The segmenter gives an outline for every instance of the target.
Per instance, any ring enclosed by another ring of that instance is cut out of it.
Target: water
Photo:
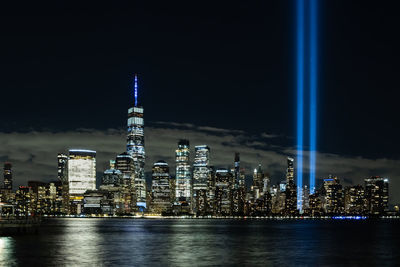
[[[400,265],[400,221],[334,221],[312,220],[297,221],[291,220],[193,220],[111,219],[69,219],[49,219],[42,224],[39,233],[12,237],[0,237],[0,265],[5,266],[21,265],[40,266],[69,266],[73,265],[88,266],[108,266],[112,265],[127,266],[189,266],[244,265],[248,266],[261,265],[265,266],[276,265],[344,265],[375,266]]]

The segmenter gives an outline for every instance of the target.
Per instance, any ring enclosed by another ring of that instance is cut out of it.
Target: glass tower
[[[191,184],[191,174],[189,160],[190,155],[189,140],[180,140],[178,143],[178,148],[176,151],[176,198],[177,202],[190,204],[192,191]]]
[[[156,212],[160,213],[168,211],[171,207],[170,194],[170,181],[169,168],[168,164],[164,161],[161,160],[153,164],[152,173],[152,210]]]
[[[127,131],[127,151],[132,157],[134,161],[134,187],[136,191],[137,202],[137,206],[142,208],[146,208],[146,189],[145,172],[144,168],[145,164],[145,157],[144,134],[144,124],[143,115],[144,111],[143,107],[139,106],[138,105],[137,97],[138,93],[138,83],[137,76],[135,73],[134,82],[134,107],[129,108],[128,112]]]

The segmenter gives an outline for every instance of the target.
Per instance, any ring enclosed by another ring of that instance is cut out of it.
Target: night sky
[[[0,54],[1,120],[0,133],[23,133],[34,131],[66,132],[81,128],[101,130],[125,128],[127,108],[133,103],[132,92],[133,73],[139,73],[139,98],[145,109],[146,125],[151,126],[161,121],[244,131],[252,136],[264,133],[283,136],[279,144],[289,147],[294,145],[295,125],[295,18],[294,1],[232,1],[221,3],[203,1],[180,3],[173,1],[142,1],[74,2],[30,4],[20,2],[14,6],[2,6]],[[320,5],[319,46],[318,149],[323,153],[372,159],[399,159],[400,143],[398,139],[400,135],[398,104],[400,47],[398,5],[393,1],[336,1],[325,1]]]

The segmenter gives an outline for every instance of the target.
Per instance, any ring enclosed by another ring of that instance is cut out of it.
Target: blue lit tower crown
[[[131,155],[134,160],[135,174],[134,182],[134,186],[136,193],[138,206],[146,207],[146,187],[144,167],[145,165],[145,158],[144,135],[144,124],[143,115],[144,111],[142,106],[138,106],[138,81],[137,76],[135,73],[134,82],[134,107],[129,108],[128,112],[127,131],[127,152]]]

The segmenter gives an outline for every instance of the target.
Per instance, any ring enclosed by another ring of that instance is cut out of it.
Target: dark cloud
[[[146,140],[146,172],[150,172],[153,163],[159,160],[165,160],[170,166],[172,174],[174,171],[174,152],[179,139],[189,139],[193,154],[195,145],[207,144],[211,149],[211,164],[217,167],[225,167],[232,166],[235,151],[241,153],[241,163],[250,177],[253,169],[261,163],[264,170],[270,173],[274,182],[285,179],[286,157],[295,155],[294,148],[275,144],[275,135],[250,135],[243,131],[222,129],[210,127],[176,123],[156,122],[145,128]],[[7,160],[13,162],[14,168],[15,186],[24,184],[29,180],[53,180],[57,178],[57,153],[66,152],[71,148],[81,148],[97,150],[97,172],[100,173],[108,167],[108,161],[125,150],[125,130],[119,129],[100,130],[88,129],[78,129],[74,131],[59,132],[43,131],[0,133],[0,158],[2,162]],[[400,202],[399,190],[400,186],[396,175],[400,172],[400,160],[382,158],[376,159],[371,159],[360,157],[354,157],[325,153],[317,153],[318,164],[317,177],[325,177],[330,174],[337,175],[346,184],[363,184],[363,179],[372,175],[380,175],[390,178],[391,201]],[[307,164],[304,172],[308,172]]]

